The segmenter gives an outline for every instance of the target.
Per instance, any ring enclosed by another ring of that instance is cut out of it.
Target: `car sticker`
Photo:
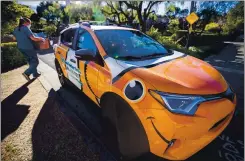
[[[67,61],[66,62],[64,58],[61,58],[62,62],[66,64],[66,68],[69,72],[73,73],[75,77],[73,77],[74,79],[82,85],[82,82],[80,80],[81,73],[80,69],[79,69],[75,67]]]

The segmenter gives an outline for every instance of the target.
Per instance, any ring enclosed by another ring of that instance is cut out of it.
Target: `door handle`
[[[70,59],[71,62],[75,63],[77,62],[73,59]]]

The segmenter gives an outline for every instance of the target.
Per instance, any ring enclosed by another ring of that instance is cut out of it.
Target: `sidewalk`
[[[53,89],[48,92],[43,88],[38,78],[27,83],[27,82],[21,74],[28,66],[24,66],[1,75],[1,105],[2,103],[1,111],[2,115],[1,122],[2,120],[1,141],[1,160],[6,161],[27,161],[25,160],[42,161],[48,160],[57,161],[65,161],[69,160],[76,161],[96,161],[100,160],[100,154],[91,150],[87,143],[88,138],[81,135],[76,128],[74,128],[70,121],[60,110],[61,104],[60,104],[56,93]]]

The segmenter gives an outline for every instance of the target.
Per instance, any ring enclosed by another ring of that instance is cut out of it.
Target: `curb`
[[[39,82],[40,82],[44,89],[48,92],[52,89],[51,85],[45,80],[44,76],[39,76],[41,77],[38,77]]]
[[[40,82],[44,89],[48,92],[52,89],[52,87],[45,78],[45,76],[41,73],[40,77],[38,77],[39,82]],[[41,64],[45,63],[40,59],[38,57],[40,64]]]

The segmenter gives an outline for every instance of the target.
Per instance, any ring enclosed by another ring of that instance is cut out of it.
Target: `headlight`
[[[194,115],[197,109],[199,104],[205,101],[217,99],[219,99],[222,97],[212,97],[206,98],[201,96],[187,95],[168,94],[166,93],[157,91],[149,90],[149,92],[155,99],[161,103],[170,111],[174,113],[184,114],[189,115]]]

